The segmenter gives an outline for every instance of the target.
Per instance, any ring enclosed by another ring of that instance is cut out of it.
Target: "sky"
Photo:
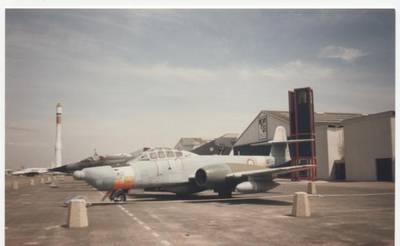
[[[173,147],[181,137],[215,138],[227,133],[241,133],[261,110],[288,110],[288,90],[301,87],[313,87],[316,112],[373,113],[395,109],[395,10],[268,10],[264,9],[228,10],[119,9],[107,10],[7,9],[5,29],[6,61],[5,99],[6,133],[6,168],[45,167],[54,162],[55,126],[55,112],[58,101],[63,105],[63,124],[62,135],[64,163],[74,162],[93,154],[95,148],[99,154],[130,152],[145,146],[160,146]]]

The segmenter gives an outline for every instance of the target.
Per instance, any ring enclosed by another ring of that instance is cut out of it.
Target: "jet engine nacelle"
[[[207,187],[209,188],[214,186],[217,184],[222,183],[225,181],[226,175],[232,172],[231,168],[227,165],[223,164],[214,164],[216,165],[212,165],[206,166],[197,170],[195,174],[195,181],[198,186],[203,187]]]
[[[239,192],[244,193],[250,193],[263,192],[273,188],[278,185],[276,183],[256,181],[247,181],[241,183],[236,186],[236,190]]]
[[[85,175],[84,171],[78,170],[79,171],[74,171],[73,174],[74,179],[78,180],[82,180],[85,179]]]

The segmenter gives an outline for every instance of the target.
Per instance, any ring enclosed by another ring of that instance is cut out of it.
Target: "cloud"
[[[207,69],[192,67],[186,67],[178,66],[173,64],[161,63],[149,65],[139,65],[123,62],[104,63],[100,67],[108,68],[107,72],[99,76],[103,77],[108,76],[115,78],[119,76],[126,79],[141,81],[149,80],[153,81],[157,81],[168,85],[175,84],[180,87],[183,83],[190,83],[193,85],[205,86],[228,79],[231,85],[236,81],[241,82],[245,81],[253,83],[267,79],[269,82],[288,81],[294,82],[299,80],[318,80],[333,76],[334,69],[319,64],[298,59],[274,65],[261,65],[255,66],[238,64],[234,65],[228,65],[224,67],[219,67],[211,69]],[[86,67],[82,64],[81,69],[85,68],[89,71],[95,72],[99,66],[94,68],[90,64]]]
[[[298,82],[299,80],[304,81],[310,80],[312,81],[316,81],[330,77],[334,74],[334,70],[328,67],[313,63],[300,60],[295,60],[285,63],[273,66],[266,67],[255,72],[260,75],[272,79],[276,81],[286,81],[292,83]]]
[[[6,142],[6,145],[9,146],[14,146],[31,147],[40,147],[44,146],[46,147],[50,145],[46,142]]]
[[[41,165],[54,159],[54,142],[55,136],[54,113],[56,102],[61,101],[65,105],[63,123],[63,157],[65,162],[80,160],[93,152],[93,147],[102,153],[126,152],[142,146],[173,146],[181,136],[215,137],[227,132],[241,132],[261,109],[287,110],[287,91],[295,88],[309,86],[314,90],[316,111],[375,112],[394,108],[394,11],[280,10],[78,10],[7,10],[6,17],[6,166]],[[348,65],[364,56],[368,54],[368,61],[354,66],[342,66],[324,61],[332,59]]]
[[[21,127],[11,126],[7,126],[7,130],[19,131],[24,132],[35,132],[35,130],[28,128]]]
[[[16,133],[26,134],[27,133],[37,133],[38,131],[38,129],[30,127],[32,126],[28,124],[32,123],[30,122],[32,121],[26,122],[25,121],[22,125],[21,122],[13,121],[7,121],[6,126],[6,131],[12,131]]]
[[[325,47],[320,50],[319,55],[320,58],[331,58],[338,59],[342,60],[346,62],[352,62],[359,58],[368,54],[358,49],[348,48],[343,47],[339,46],[334,46],[330,45]]]

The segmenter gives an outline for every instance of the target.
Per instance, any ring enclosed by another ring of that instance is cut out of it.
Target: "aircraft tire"
[[[114,191],[109,197],[110,200],[116,202],[125,202],[127,198],[126,195],[126,193],[122,190],[116,190],[118,191]]]

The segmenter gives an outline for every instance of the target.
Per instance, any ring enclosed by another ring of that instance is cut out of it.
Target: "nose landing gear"
[[[128,191],[123,189],[120,189],[112,191],[110,195],[109,194],[109,198],[111,201],[118,202],[125,202],[126,200],[126,196],[128,192]]]

